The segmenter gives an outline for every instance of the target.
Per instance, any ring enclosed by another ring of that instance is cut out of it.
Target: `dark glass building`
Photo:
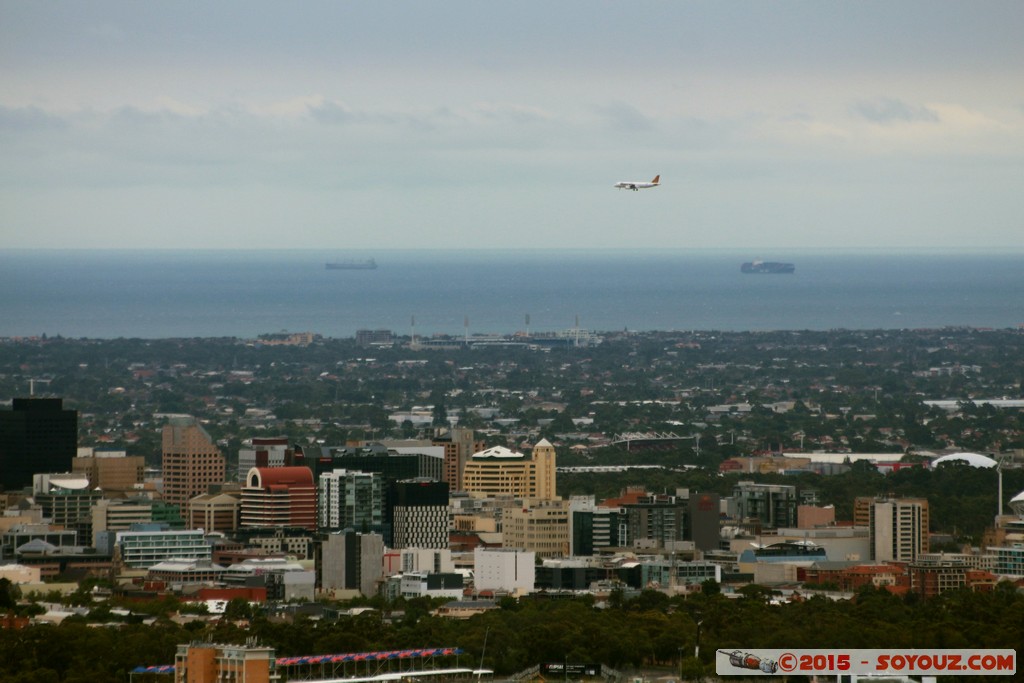
[[[31,486],[33,474],[71,472],[72,462],[77,453],[77,411],[64,409],[60,398],[14,398],[11,410],[0,411],[0,490],[14,490]]]

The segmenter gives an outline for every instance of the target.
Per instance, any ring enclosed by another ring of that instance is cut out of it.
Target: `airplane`
[[[630,189],[634,191],[654,187],[660,185],[660,175],[656,175],[651,182],[633,181],[622,181],[615,184],[614,187],[621,189]]]

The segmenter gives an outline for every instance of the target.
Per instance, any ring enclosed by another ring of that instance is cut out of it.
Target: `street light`
[[[704,620],[696,621],[696,638],[694,655],[695,659],[699,659],[700,636],[701,630],[701,626]]]

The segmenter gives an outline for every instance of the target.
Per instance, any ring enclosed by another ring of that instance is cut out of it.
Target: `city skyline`
[[[1024,248],[1018,187],[1024,161],[1024,101],[1018,88],[1024,63],[1024,6],[1011,2],[833,3],[469,3],[228,3],[191,7],[111,1],[41,5],[0,0],[0,58],[6,86],[0,97],[0,206],[0,234],[5,248],[447,248],[744,248]],[[613,183],[661,175],[662,186],[642,193],[617,192]]]

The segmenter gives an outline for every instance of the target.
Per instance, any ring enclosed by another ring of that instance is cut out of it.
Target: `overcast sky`
[[[589,1],[244,2],[50,1],[0,0],[0,247],[165,248],[357,248],[746,247],[763,249],[803,247],[1023,249],[1024,230],[1024,1],[613,2]],[[660,173],[663,186],[634,193],[612,188],[618,180],[646,180]]]

